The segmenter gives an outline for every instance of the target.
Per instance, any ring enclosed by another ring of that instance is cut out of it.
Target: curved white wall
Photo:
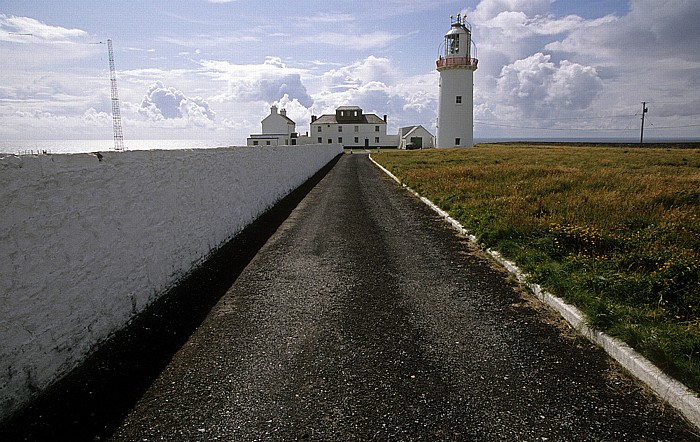
[[[304,182],[342,151],[339,145],[308,145],[295,147],[133,151],[117,153],[0,157],[0,330],[0,418],[5,418],[30,398],[80,363],[94,346],[119,329],[171,287],[184,275],[275,203]]]

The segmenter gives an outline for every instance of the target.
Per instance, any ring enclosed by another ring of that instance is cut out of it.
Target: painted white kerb
[[[647,385],[659,396],[679,411],[690,422],[700,430],[700,399],[683,384],[665,374],[657,367],[625,343],[604,333],[591,328],[586,325],[583,313],[575,307],[568,304],[563,300],[543,290],[539,285],[527,281],[527,275],[520,270],[515,264],[505,259],[496,251],[490,249],[486,251],[491,255],[509,271],[515,275],[519,281],[528,287],[540,300],[560,313],[563,318],[592,342],[601,347],[614,359],[635,376]],[[429,200],[402,183],[397,177],[372,159],[370,154],[371,159],[375,165],[430,207],[462,234],[468,236],[471,241],[476,242],[476,237],[468,232],[459,222],[455,220]]]

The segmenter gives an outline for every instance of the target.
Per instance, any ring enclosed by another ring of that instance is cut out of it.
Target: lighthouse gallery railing
[[[477,67],[478,61],[476,58],[464,57],[440,57],[436,62],[437,68],[445,67],[450,66],[470,66]]]

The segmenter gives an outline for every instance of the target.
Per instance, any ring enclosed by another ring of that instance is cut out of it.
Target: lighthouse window
[[[454,54],[459,53],[459,35],[450,35],[446,37],[447,54]]]
[[[462,104],[462,96],[456,96],[456,104]]]

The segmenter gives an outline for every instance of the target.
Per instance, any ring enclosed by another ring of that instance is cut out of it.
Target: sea
[[[114,140],[108,140],[0,140],[0,154],[13,154],[17,155],[34,154],[64,154],[81,153],[102,152],[114,150]],[[125,150],[157,150],[202,149],[234,146],[230,140],[209,140],[180,139],[176,140],[124,140]]]
[[[0,140],[0,154],[26,155],[31,154],[64,154],[102,152],[114,150],[114,140]],[[208,140],[188,139],[164,140],[152,139],[148,140],[124,140],[126,150],[167,150],[190,149],[205,149],[235,146],[241,144],[235,144],[228,140],[206,139]],[[640,139],[614,138],[475,138],[474,143],[512,142],[516,141],[527,142],[562,142],[637,143]],[[698,139],[645,139],[645,142],[698,142]]]

